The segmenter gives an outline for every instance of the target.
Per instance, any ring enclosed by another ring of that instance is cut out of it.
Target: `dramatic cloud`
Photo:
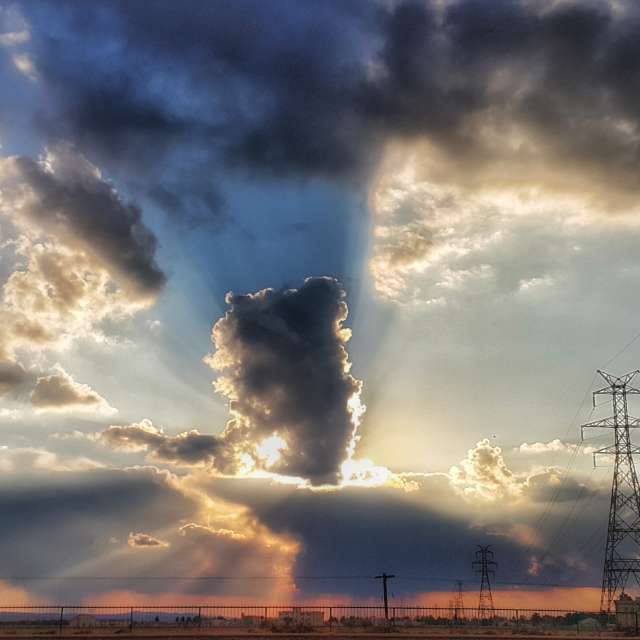
[[[61,366],[57,365],[53,374],[38,378],[34,389],[31,395],[31,402],[38,412],[49,411],[86,411],[107,414],[112,414],[118,412],[106,400],[88,385],[76,382]]]
[[[274,171],[346,176],[370,167],[389,140],[424,138],[471,180],[505,171],[502,181],[527,173],[551,178],[555,185],[588,174],[597,192],[628,197],[636,191],[634,179],[639,115],[630,73],[640,53],[635,37],[640,13],[632,2],[497,2],[486,5],[472,1],[368,3],[356,6],[335,1],[303,8],[290,4],[274,6],[255,1],[233,7],[194,0],[187,15],[170,2],[155,2],[154,11],[120,2],[81,11],[72,3],[23,7],[27,19],[34,27],[29,50],[36,71],[52,97],[48,112],[40,117],[50,132],[62,132],[111,158],[130,159],[138,153],[140,170],[163,153],[180,146],[219,165],[224,161]],[[127,58],[118,64],[102,55],[106,46],[127,46]],[[43,37],[51,20],[55,8],[56,36]],[[332,42],[331,51],[317,43]]]
[[[215,389],[230,400],[231,419],[221,437],[240,454],[245,454],[256,465],[277,473],[309,479],[314,484],[337,484],[342,462],[353,454],[359,420],[364,409],[360,403],[361,383],[349,374],[350,364],[345,346],[351,332],[341,326],[347,316],[344,290],[336,280],[329,278],[309,278],[299,289],[265,290],[249,295],[228,295],[229,311],[215,325],[211,334],[216,353],[207,361],[222,374],[215,382]]]
[[[522,490],[522,483],[507,466],[502,454],[500,447],[493,446],[488,439],[483,439],[473,448],[469,450],[467,458],[461,462],[459,466],[452,467],[449,473],[453,487],[463,495],[471,499],[492,500],[518,497]]]
[[[117,450],[132,452],[148,452],[149,459],[158,462],[166,462],[184,465],[213,464],[215,454],[224,449],[224,443],[215,436],[202,434],[195,430],[181,433],[175,436],[170,436],[164,433],[163,429],[155,426],[147,418],[142,421],[123,426],[112,425],[98,435],[98,439],[105,444]]]
[[[602,217],[602,210],[591,205],[579,194],[562,196],[519,184],[498,189],[468,189],[450,177],[439,182],[422,169],[419,152],[391,163],[381,173],[371,192],[371,204],[374,217],[374,243],[369,266],[376,290],[381,297],[398,302],[435,308],[473,301],[496,302],[507,296],[518,306],[554,299],[557,308],[571,297],[581,295],[591,272],[607,268],[615,277],[621,268],[631,269],[633,255],[626,244],[640,236],[640,224],[637,216]],[[604,238],[611,238],[625,248],[616,259],[603,262],[601,256]]]
[[[156,238],[144,224],[140,207],[125,203],[96,167],[64,144],[49,148],[39,163],[27,157],[8,157],[0,163],[0,182],[2,189],[1,211],[6,215],[29,222],[73,248],[88,253],[115,275],[115,279],[127,288],[134,296],[142,299],[155,297],[166,280],[155,260]]]
[[[29,364],[42,368],[41,356],[48,351],[59,351],[84,338],[105,343],[104,322],[125,320],[153,303],[165,279],[155,261],[156,239],[142,221],[139,207],[125,203],[96,167],[63,144],[48,150],[38,163],[23,157],[0,158],[0,220],[2,224],[3,243],[0,247],[0,258],[6,266],[1,274],[0,323],[0,393],[22,390],[29,383],[36,383]],[[76,386],[62,376],[39,380],[33,403],[40,409],[61,409],[64,405],[109,411],[111,407],[95,393]]]
[[[127,541],[127,543],[130,547],[147,549],[164,548],[170,546],[168,542],[159,539],[149,534],[140,532],[136,533],[130,532]]]
[[[5,569],[9,575],[118,576],[106,584],[104,580],[31,581],[28,586],[32,600],[43,597],[94,602],[98,593],[128,591],[134,596],[165,593],[174,597],[179,593],[186,598],[192,593],[203,599],[208,593],[264,598],[264,583],[246,580],[216,583],[197,579],[202,575],[269,576],[286,578],[282,583],[290,592],[293,563],[299,551],[299,545],[290,535],[274,532],[259,522],[247,508],[184,486],[183,481],[170,473],[152,468],[120,470],[59,469],[55,475],[43,464],[38,467],[15,468],[11,483],[3,483],[0,501],[6,515],[0,527],[0,540],[8,555]],[[180,576],[179,581],[152,580],[153,576]],[[273,583],[275,599],[282,595],[279,581]],[[150,578],[142,583],[126,576]],[[33,553],[34,544],[39,550],[37,559]],[[0,472],[6,470],[0,457]],[[23,471],[31,471],[29,475],[18,475]]]
[[[386,549],[384,562],[400,576],[424,576],[423,580],[397,580],[394,584],[395,596],[410,598],[420,592],[443,589],[438,577],[471,577],[470,566],[477,544],[493,544],[499,560],[499,581],[525,581],[532,553],[548,552],[541,575],[545,581],[577,583],[598,579],[600,569],[599,550],[588,546],[593,533],[607,527],[607,492],[587,495],[594,501],[581,502],[575,511],[571,536],[558,536],[559,529],[566,525],[567,510],[574,500],[559,503],[549,511],[544,528],[539,521],[547,502],[511,505],[505,517],[505,503],[466,499],[454,490],[446,478],[435,475],[421,479],[418,491],[407,493],[389,488],[367,489],[349,487],[334,492],[302,490],[296,487],[250,480],[206,478],[209,494],[247,505],[259,520],[273,531],[295,536],[301,542],[294,573],[301,575],[373,575],[382,570],[380,548]],[[356,594],[360,597],[379,598],[379,586],[373,579],[346,583],[302,582],[297,585],[303,593],[324,594],[331,584],[332,592]]]
[[[340,479],[357,484],[382,484],[390,480],[391,472],[368,461],[352,461],[359,422],[364,409],[360,402],[361,383],[349,374],[350,364],[345,346],[351,334],[342,324],[347,316],[344,290],[336,280],[329,278],[309,278],[299,289],[265,290],[242,296],[228,295],[229,310],[213,327],[212,335],[215,351],[206,361],[222,375],[214,382],[216,390],[230,400],[231,418],[220,435],[207,435],[194,430],[170,436],[147,419],[125,426],[110,426],[98,438],[113,448],[129,451],[146,451],[150,460],[192,465],[205,464],[221,472],[242,475],[263,471],[302,479],[315,484],[338,484]]]
[[[550,468],[526,474],[518,474],[509,469],[500,447],[492,445],[488,439],[483,439],[468,451],[468,456],[459,464],[450,468],[449,477],[452,488],[460,495],[469,500],[492,502],[500,501],[511,502],[522,501],[545,502],[552,499],[561,501],[587,498],[597,493],[593,488],[588,487],[572,477],[554,468]]]
[[[115,286],[109,273],[89,259],[85,253],[72,250],[50,239],[32,240],[23,235],[16,240],[13,247],[18,261],[3,286],[0,313],[3,324],[0,334],[0,355],[4,354],[8,362],[20,348],[36,353],[46,349],[60,350],[66,348],[75,340],[87,338],[100,342],[106,340],[101,325],[107,319],[119,320],[129,317],[145,305],[133,300]]]

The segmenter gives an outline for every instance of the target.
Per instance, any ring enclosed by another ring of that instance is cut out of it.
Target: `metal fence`
[[[102,628],[187,628],[191,629],[219,627],[301,631],[358,628],[389,627],[427,627],[438,628],[467,627],[477,629],[481,627],[499,627],[514,629],[571,629],[577,631],[601,631],[610,627],[616,620],[600,613],[553,609],[497,609],[480,611],[476,608],[390,606],[386,612],[384,606],[272,606],[244,606],[204,605],[200,606],[30,606],[0,607],[0,629],[40,627],[63,630]]]

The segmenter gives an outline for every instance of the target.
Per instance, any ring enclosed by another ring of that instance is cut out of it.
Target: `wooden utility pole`
[[[391,574],[387,574],[383,572],[381,575],[375,576],[376,579],[381,579],[383,586],[383,595],[384,603],[385,619],[389,620],[388,609],[388,596],[387,581],[395,577],[395,575]]]

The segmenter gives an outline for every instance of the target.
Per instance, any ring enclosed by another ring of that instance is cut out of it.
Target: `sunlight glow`
[[[265,468],[269,469],[281,459],[283,450],[285,450],[288,446],[286,441],[275,432],[273,435],[265,439],[257,446],[256,451],[259,460],[261,461]]]

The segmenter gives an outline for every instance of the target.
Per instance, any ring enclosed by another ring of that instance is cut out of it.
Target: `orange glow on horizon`
[[[336,606],[382,606],[381,599],[376,597],[358,598],[339,593],[326,593],[311,597],[298,596],[289,583],[280,589],[270,584],[263,594],[249,596],[192,594],[169,592],[155,594],[143,593],[132,590],[109,591],[99,596],[86,598],[81,604],[99,606],[244,606]],[[543,590],[532,590],[518,589],[493,591],[494,609],[509,609],[598,611],[600,602],[600,589],[595,587],[563,588]],[[435,607],[448,608],[453,596],[450,590],[418,593],[406,598],[393,598],[390,602],[390,607]],[[473,609],[477,606],[478,594],[476,590],[463,592],[465,608]]]

